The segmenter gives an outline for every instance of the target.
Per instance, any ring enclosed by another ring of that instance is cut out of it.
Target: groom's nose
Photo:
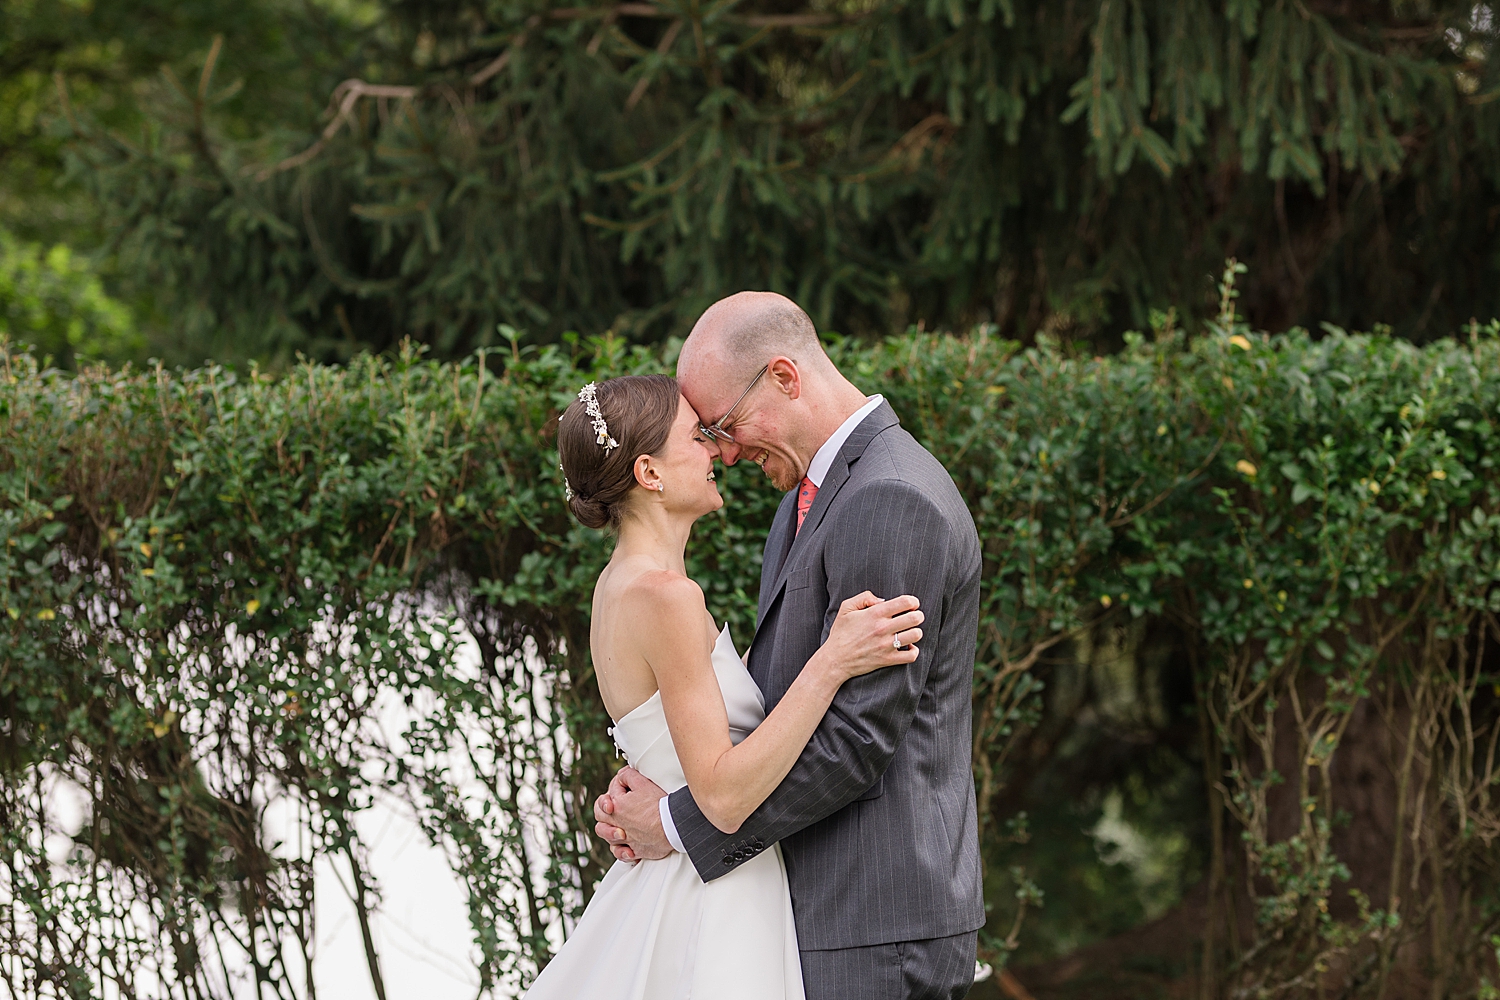
[[[741,454],[741,446],[736,443],[718,439],[719,459],[727,466],[735,465]]]

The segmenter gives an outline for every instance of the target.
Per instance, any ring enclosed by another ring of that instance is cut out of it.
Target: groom
[[[905,431],[882,396],[867,397],[842,375],[823,351],[810,318],[790,300],[772,293],[742,292],[707,309],[682,347],[677,368],[680,386],[729,466],[744,458],[757,463],[785,495],[765,543],[756,632],[746,664],[771,710],[825,638],[842,600],[868,590],[884,598],[913,594],[925,615],[919,659],[846,682],[787,778],[734,834],[724,834],[706,820],[686,786],[669,796],[633,769],[623,770],[595,805],[596,830],[622,859],[659,858],[675,849],[687,853],[703,880],[712,881],[780,841],[787,867],[808,1000],[958,1000],[971,988],[978,930],[984,922],[971,751],[971,690],[979,608],[980,546],[972,518],[946,469]]]

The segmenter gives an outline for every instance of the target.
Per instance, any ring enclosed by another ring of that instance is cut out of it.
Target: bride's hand
[[[828,638],[816,655],[825,659],[825,667],[841,681],[884,667],[910,663],[917,659],[918,650],[915,645],[922,637],[922,631],[918,626],[925,620],[916,597],[905,595],[883,601],[867,591],[842,602]]]

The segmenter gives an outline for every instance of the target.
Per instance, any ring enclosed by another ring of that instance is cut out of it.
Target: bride
[[[843,602],[826,640],[770,714],[735,649],[727,628],[717,631],[701,590],[685,573],[684,548],[696,519],[724,505],[714,482],[715,445],[700,433],[698,417],[668,375],[623,377],[585,386],[559,422],[559,449],[569,509],[586,527],[614,529],[619,537],[611,559],[597,581],[592,604],[591,651],[600,693],[615,724],[611,734],[633,767],[670,793],[686,784],[708,820],[732,834],[788,774],[843,682],[879,668],[915,661],[923,616],[910,595],[882,601],[867,593]],[[609,870],[570,938],[525,994],[528,1000],[609,997],[613,1000],[803,1000],[803,989],[792,909],[780,847],[751,840],[743,848],[754,859],[706,885],[682,853],[658,861],[618,862]]]

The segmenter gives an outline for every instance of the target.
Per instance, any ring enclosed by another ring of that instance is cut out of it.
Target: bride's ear
[[[662,488],[662,479],[651,455],[643,454],[636,458],[633,467],[634,478],[639,486],[651,492],[660,492]]]

